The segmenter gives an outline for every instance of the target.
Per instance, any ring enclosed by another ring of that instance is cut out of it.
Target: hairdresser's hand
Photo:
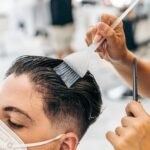
[[[123,125],[120,127],[116,128],[115,133],[113,132],[108,132],[106,135],[107,138],[114,147],[115,150],[150,150],[150,118],[149,114],[147,114],[141,104],[140,104],[136,102],[130,102],[126,108],[127,117],[122,118],[121,124]]]
[[[86,41],[88,45],[90,45],[94,42],[99,42],[103,37],[106,39],[104,43],[97,49],[97,51],[101,57],[107,60],[112,63],[118,63],[123,62],[123,59],[125,59],[127,55],[128,49],[127,51],[126,45],[124,32],[123,27],[123,23],[120,23],[114,30],[110,27],[112,24],[116,19],[116,17],[109,15],[105,14],[101,16],[101,22],[100,22],[96,25],[90,28],[88,32],[87,31]]]

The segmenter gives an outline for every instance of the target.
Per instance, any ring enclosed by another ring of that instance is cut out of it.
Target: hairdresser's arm
[[[109,15],[104,14],[101,18],[101,22],[100,22],[95,26],[91,27],[87,33],[86,41],[89,46],[93,41],[95,42],[99,42],[103,36],[106,39],[102,46],[97,49],[98,54],[99,52],[100,57],[110,62],[124,79],[125,79],[131,87],[132,83],[132,62],[134,57],[136,57],[135,55],[128,50],[126,46],[125,37],[123,29],[123,24],[121,23],[114,31],[110,26],[116,19],[116,17]],[[140,94],[147,97],[150,97],[150,62],[147,62],[138,58],[137,57],[138,63],[138,72],[139,90]]]
[[[130,102],[126,108],[126,110],[127,116],[123,117],[121,121],[121,126],[117,128],[116,128],[115,132],[111,132],[111,131],[106,134],[106,136],[109,141],[114,147],[115,150],[150,150],[150,118],[149,114],[146,113],[141,104],[140,104],[136,102]]]

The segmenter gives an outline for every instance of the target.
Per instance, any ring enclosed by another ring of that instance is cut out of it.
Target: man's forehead
[[[35,112],[37,113],[38,111],[41,112],[43,104],[42,103],[42,97],[40,93],[35,92],[35,91],[32,84],[28,78],[28,76],[26,75],[16,76],[12,75],[7,78],[6,78],[1,86],[0,93],[0,105],[4,107],[8,106],[17,107],[21,109],[23,109],[26,107],[27,110],[30,111]],[[34,110],[34,111],[31,110],[35,109]]]
[[[32,84],[29,79],[28,75],[22,74],[24,75],[17,76],[13,74],[9,76],[3,81],[2,85],[2,89],[8,88],[7,90],[11,89],[11,90],[15,89],[14,90],[18,88],[20,90],[24,90],[29,91],[33,90],[33,88]]]

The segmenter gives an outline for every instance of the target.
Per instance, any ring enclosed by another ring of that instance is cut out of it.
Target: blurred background
[[[101,14],[106,13],[112,14],[118,16],[134,1],[130,0],[58,0],[0,0],[1,4],[0,5],[0,82],[2,82],[5,72],[15,58],[21,55],[39,55],[57,58],[62,58],[73,52],[85,50],[86,46],[85,39],[86,33],[89,27],[96,24],[100,19]],[[115,126],[119,126],[121,117],[125,114],[124,109],[127,104],[132,98],[132,91],[128,89],[126,84],[115,71],[112,66],[103,60],[100,60],[97,54],[93,54],[89,70],[93,73],[101,89],[104,103],[103,106],[103,112],[96,123],[89,130],[79,145],[79,150],[109,150],[113,149],[112,147],[105,138],[105,133],[109,130],[113,130]],[[141,0],[137,6],[124,20],[124,28],[127,40],[127,45],[130,50],[139,56],[146,59],[150,59],[150,0]],[[141,97],[144,106],[149,113],[150,111],[150,102],[144,98]]]

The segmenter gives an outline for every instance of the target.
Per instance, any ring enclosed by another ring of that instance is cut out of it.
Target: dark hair
[[[95,122],[100,113],[102,103],[100,90],[92,74],[88,72],[85,76],[77,81],[71,88],[67,88],[63,81],[61,79],[55,72],[55,71],[52,69],[64,61],[61,60],[38,56],[23,56],[18,58],[14,63],[9,69],[6,74],[6,78],[7,77],[12,74],[18,76],[23,74],[27,74],[30,80],[33,84],[36,90],[42,94],[44,102],[44,110],[46,114],[55,124],[59,127],[64,128],[68,131],[75,131],[78,135],[80,139],[87,130],[90,125]]]

